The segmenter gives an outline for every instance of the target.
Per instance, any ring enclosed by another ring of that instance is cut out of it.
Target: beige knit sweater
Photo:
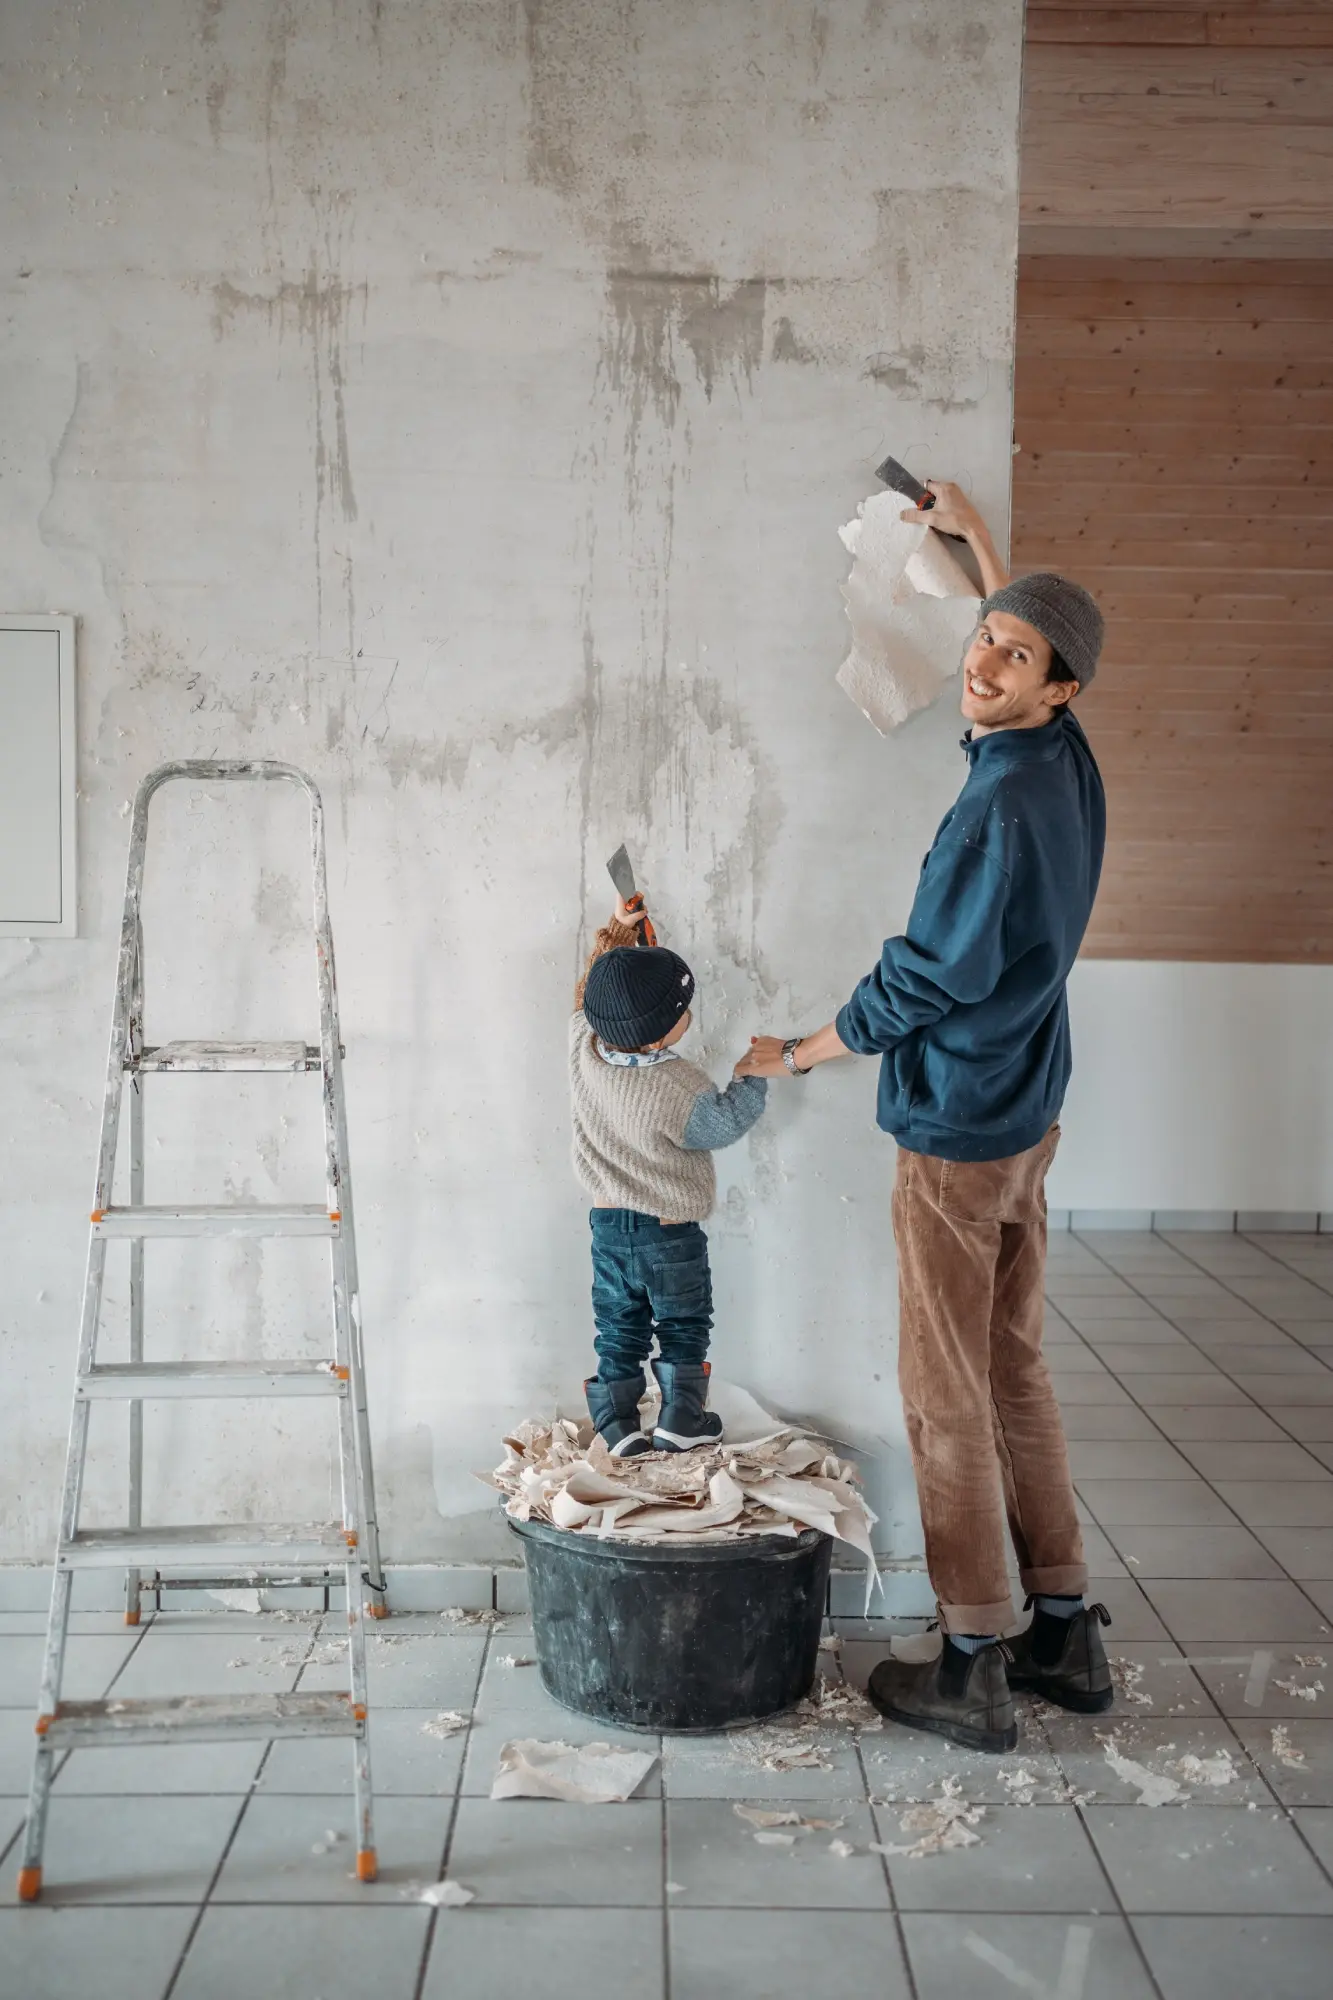
[[[573,1161],[577,1177],[595,1205],[635,1210],[669,1222],[703,1221],[711,1211],[717,1192],[712,1152],[683,1148],[685,1129],[701,1093],[715,1094],[712,1081],[704,1072],[683,1058],[639,1068],[613,1067],[599,1055],[592,1030],[580,1011],[571,1019],[569,1053],[573,1125]]]
[[[596,1037],[581,1010],[587,973],[576,990],[576,1009],[570,1024],[569,1059],[573,1121],[573,1162],[577,1176],[596,1206],[630,1209],[669,1222],[703,1221],[711,1211],[716,1196],[716,1178],[711,1151],[738,1141],[763,1112],[767,1085],[760,1079],[742,1077],[720,1092],[703,1069],[679,1056],[636,1068],[610,1064],[598,1051]],[[599,931],[589,965],[606,950],[636,944],[637,930],[613,922]]]

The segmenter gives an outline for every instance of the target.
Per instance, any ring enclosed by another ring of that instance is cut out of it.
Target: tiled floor
[[[991,1760],[886,1726],[810,1725],[818,1761],[778,1770],[759,1759],[792,1738],[790,1728],[655,1743],[662,1760],[631,1803],[600,1808],[488,1798],[500,1745],[512,1735],[602,1740],[614,1733],[555,1708],[529,1665],[526,1621],[470,1630],[431,1616],[398,1619],[371,1643],[380,1882],[367,1890],[350,1876],[349,1748],[325,1742],[73,1754],[54,1786],[43,1905],[12,1906],[42,1619],[0,1616],[0,2000],[230,2000],[239,1991],[256,2000],[494,2000],[531,1987],[547,1999],[752,2000],[828,1987],[881,2000],[966,2000],[1012,1992],[1058,2000],[1324,2000],[1333,1975],[1333,1237],[1063,1235],[1052,1240],[1048,1340],[1122,1692],[1113,1717],[1084,1720],[1025,1706],[1018,1753]],[[71,1648],[71,1694],[332,1685],[338,1675],[321,1622],[214,1614],[164,1616],[133,1635],[112,1618],[81,1617]],[[849,1621],[826,1667],[862,1681],[887,1635]],[[922,1856],[913,1808],[934,1799],[973,1842]],[[800,1815],[789,1845],[762,1842],[733,1806],[749,1801]],[[420,1893],[446,1875],[474,1893],[467,1908],[435,1910]],[[443,1737],[426,1726],[447,1708],[474,1716],[467,1732]],[[1173,1798],[1154,1809],[1141,1796],[1153,1781]]]

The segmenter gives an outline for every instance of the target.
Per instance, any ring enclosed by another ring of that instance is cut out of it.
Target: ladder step
[[[57,1566],[70,1570],[97,1568],[184,1568],[229,1574],[250,1569],[267,1572],[304,1569],[355,1561],[354,1548],[338,1522],[305,1525],[241,1523],[80,1531],[57,1548]]]
[[[126,1746],[159,1743],[220,1741],[230,1737],[357,1736],[364,1734],[364,1717],[357,1717],[347,1692],[299,1692],[61,1702],[40,1733],[52,1748],[115,1744]]]
[[[301,1072],[321,1069],[321,1048],[301,1041],[230,1042],[180,1040],[144,1048],[137,1058],[127,1053],[124,1068],[131,1073]]]
[[[340,1374],[333,1363],[318,1361],[234,1361],[95,1365],[78,1380],[77,1392],[88,1399],[252,1398],[346,1395],[348,1383],[346,1371]]]
[[[340,1219],[320,1204],[281,1205],[235,1203],[219,1205],[136,1206],[113,1206],[91,1217],[94,1235],[109,1238],[216,1237],[242,1236],[261,1237],[329,1237],[338,1233]]]

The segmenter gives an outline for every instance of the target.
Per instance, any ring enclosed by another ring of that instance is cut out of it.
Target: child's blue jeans
[[[631,1210],[602,1208],[591,1210],[593,1282],[592,1297],[600,1380],[622,1380],[641,1373],[656,1336],[663,1361],[698,1366],[707,1355],[712,1324],[712,1295],[706,1233],[697,1222],[671,1224]]]

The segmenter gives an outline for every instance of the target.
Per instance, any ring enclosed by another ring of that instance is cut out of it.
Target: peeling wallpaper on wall
[[[721,1075],[751,1032],[824,1020],[905,915],[921,854],[961,775],[948,700],[880,743],[831,681],[845,644],[836,535],[885,450],[968,483],[1002,529],[1008,473],[1019,0],[775,0],[751,9],[709,0],[449,0],[427,8],[376,0],[13,0],[0,23],[8,143],[3,594],[9,606],[79,614],[82,938],[68,945],[0,943],[0,1104],[12,1142],[0,1170],[1,1558],[45,1556],[54,1530],[127,830],[124,807],[141,775],[168,756],[271,755],[308,768],[326,793],[381,1519],[390,1557],[475,1556],[505,1545],[470,1469],[490,1464],[501,1426],[578,1388],[590,1354],[586,1220],[567,1162],[563,1031],[575,969],[609,896],[604,857],[628,838],[666,936],[692,959],[701,989],[694,1049]],[[919,1534],[897,1407],[889,1146],[875,1131],[870,1067],[855,1066],[775,1102],[748,1142],[719,1159],[716,1368],[860,1448],[886,1547],[907,1553]],[[313,1016],[300,821],[277,798],[163,797],[147,885],[150,1033],[304,1033]],[[298,1080],[152,1080],[148,1198],[307,1198],[318,1177],[317,1108]],[[324,1511],[333,1468],[316,1412],[150,1409],[147,1506],[160,1520]],[[317,1351],[327,1324],[319,1262],[302,1246],[149,1246],[149,1339],[159,1354]],[[124,1416],[106,1415],[89,1470],[90,1518],[120,1519]],[[107,1324],[123,1340],[125,1272],[113,1268]]]

